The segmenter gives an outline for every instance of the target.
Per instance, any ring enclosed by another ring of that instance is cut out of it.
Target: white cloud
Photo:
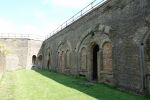
[[[51,23],[40,27],[41,26],[37,26],[30,24],[22,25],[18,25],[12,21],[6,19],[0,18],[0,33],[4,33],[4,34],[8,33],[19,34],[27,34],[40,35],[45,36],[51,32],[53,32],[51,31],[57,27],[59,25],[55,23]]]
[[[25,25],[20,28],[20,32],[23,32],[23,34],[38,34],[39,33],[38,29],[34,26],[29,24],[30,25]]]
[[[82,8],[88,4],[90,2],[88,1],[93,1],[91,0],[44,0],[44,4],[49,4],[53,5],[57,7],[61,7],[74,8]]]
[[[43,12],[43,11],[36,9],[33,11],[33,16],[37,19],[41,21],[46,21],[47,17],[48,18],[46,14],[46,13]]]
[[[43,37],[49,32],[43,28],[39,28],[38,26],[30,25],[32,24],[24,25],[19,25],[16,23],[10,20],[2,18],[0,18],[0,34],[3,34],[3,36],[7,35],[7,33],[14,34],[14,35],[17,34],[29,34],[38,35],[42,35]],[[45,35],[44,33],[45,31]]]
[[[15,23],[7,19],[0,18],[0,33],[16,33],[17,31],[17,27]]]
[[[16,25],[18,24],[10,20],[6,19],[0,18],[0,33],[8,33],[23,34],[32,34],[30,33],[36,34],[40,31],[37,30],[39,29],[31,25],[22,25],[24,26],[20,25]]]
[[[53,30],[57,28],[58,24],[56,23],[49,23],[51,24],[46,24],[42,26],[38,26],[30,25],[30,24],[22,26],[19,31],[24,33],[21,34],[30,34],[44,36],[50,35],[50,34]]]
[[[47,33],[47,34],[53,31],[53,28],[54,30],[57,26],[58,25],[54,25],[50,24],[48,25],[43,29],[46,31],[43,31]]]
[[[44,36],[48,34],[48,35],[61,24],[62,21],[61,21],[57,19],[55,21],[55,18],[51,18],[51,16],[47,13],[45,12],[47,11],[43,11],[39,8],[33,8],[33,11],[32,16],[35,16],[32,18],[34,18],[39,21],[38,22],[36,26],[36,24],[32,22],[28,22],[28,24],[26,21],[27,24],[20,25],[19,23],[15,22],[12,21],[8,19],[0,18],[0,33],[10,33],[25,34],[42,35]],[[45,4],[54,6],[59,9],[61,9],[61,7],[63,7],[68,9],[72,8],[75,9],[77,9],[75,8],[80,9],[84,7],[92,1],[94,0],[43,0]],[[64,16],[63,13],[62,16]]]

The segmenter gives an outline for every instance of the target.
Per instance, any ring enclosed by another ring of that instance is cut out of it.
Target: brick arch
[[[88,34],[83,34],[80,38],[76,46],[76,50],[74,51],[79,52],[81,48],[80,48],[83,42],[91,33],[91,32],[86,33]]]
[[[60,52],[63,47],[64,50],[64,47],[67,43],[67,47],[70,51],[71,53],[72,49],[72,46],[69,40],[68,40],[65,42],[60,41],[58,44],[58,46],[56,50],[59,52]]]
[[[58,44],[57,51],[58,52],[57,59],[57,63],[59,67],[58,69],[62,70],[60,71],[63,72],[64,72],[70,68],[71,62],[71,56],[70,58],[72,51],[72,47],[70,42],[69,41],[69,40],[64,41],[66,42],[61,42],[61,40]]]
[[[76,50],[78,58],[78,62],[77,63],[79,67],[78,66],[79,74],[85,75],[89,80],[93,80],[100,81],[100,76],[101,60],[101,50],[102,46],[101,48],[103,42],[106,41],[110,41],[109,36],[100,32],[92,32],[94,33],[89,33],[85,35],[84,36],[86,37],[82,37],[82,40],[78,42]],[[81,51],[83,47],[85,47],[87,51],[86,60],[87,65],[86,63],[87,70],[86,68],[86,70],[81,72],[81,61],[82,63],[81,58]],[[94,58],[95,57],[97,58]],[[97,64],[94,64],[95,63]]]
[[[60,49],[63,47],[64,43],[62,42],[61,41],[58,45],[57,50],[58,52],[62,52],[61,51]]]
[[[142,45],[141,44],[141,43],[145,43],[145,42],[149,36],[150,34],[150,29],[147,27],[140,27],[142,28],[138,28],[133,38],[133,43],[134,43],[138,46]]]
[[[101,48],[101,44],[103,43],[103,41],[110,41],[109,36],[105,34],[102,33],[102,32],[89,32],[89,33],[85,34],[82,35],[82,36],[80,37],[79,42],[77,43],[77,45],[76,45],[76,50],[74,51],[79,52],[83,44],[84,44],[85,41],[89,41],[90,44],[89,45],[91,46],[91,43],[93,43],[94,42],[97,43],[98,45],[100,45]],[[92,37],[92,34],[98,35],[98,37],[94,37],[93,40],[87,40],[87,38]],[[99,38],[98,37],[99,37]]]

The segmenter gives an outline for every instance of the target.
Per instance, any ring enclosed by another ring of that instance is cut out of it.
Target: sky
[[[44,36],[50,33],[60,25],[75,14],[87,5],[93,1],[94,0],[0,0],[0,33],[2,33],[25,34],[42,35]]]

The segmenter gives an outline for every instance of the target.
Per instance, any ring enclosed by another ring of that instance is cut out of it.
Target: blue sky
[[[69,0],[0,0],[0,33],[6,33],[25,34],[46,35],[56,28],[65,21],[83,8],[91,2],[94,0],[73,0],[75,1]]]

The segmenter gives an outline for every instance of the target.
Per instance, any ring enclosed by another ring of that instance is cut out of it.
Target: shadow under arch
[[[98,57],[99,45],[95,43],[92,45],[92,49],[93,53],[92,51],[93,55],[93,56],[92,60],[93,59],[92,63],[93,61],[92,66],[92,80],[98,80]]]

